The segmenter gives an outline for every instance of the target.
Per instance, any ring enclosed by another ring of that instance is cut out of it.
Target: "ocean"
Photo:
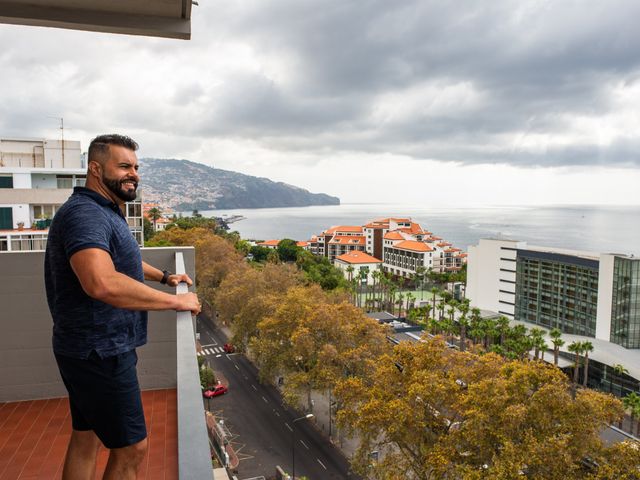
[[[232,230],[237,230],[243,238],[260,240],[290,238],[297,240],[307,240],[313,235],[335,225],[362,225],[376,218],[391,217],[409,217],[430,231],[466,251],[469,245],[477,245],[479,238],[505,238],[526,241],[530,244],[544,246],[605,253],[619,253],[640,255],[640,206],[538,206],[458,208],[429,208],[416,206],[381,204],[344,204],[336,206],[321,206],[286,208],[244,209],[200,211],[205,216],[224,216],[241,215],[246,218],[230,225]]]

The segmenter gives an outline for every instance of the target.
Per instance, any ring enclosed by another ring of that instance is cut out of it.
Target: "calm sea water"
[[[334,225],[362,225],[371,220],[383,217],[410,217],[428,230],[465,250],[471,245],[477,244],[480,238],[501,237],[526,241],[530,244],[589,251],[622,253],[640,255],[640,207],[580,206],[463,208],[429,208],[403,205],[346,204],[337,206],[322,206],[291,208],[246,209],[201,211],[204,216],[222,216],[241,215],[247,218],[231,224],[232,230],[236,230],[246,239],[271,239],[292,238],[298,240],[305,240]]]

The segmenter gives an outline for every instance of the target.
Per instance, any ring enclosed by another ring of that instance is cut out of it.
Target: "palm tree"
[[[633,433],[633,427],[634,421],[639,412],[638,411],[640,407],[640,396],[636,392],[632,392],[623,398],[623,404],[625,408],[630,410],[630,432]]]
[[[627,369],[621,364],[614,364],[612,367],[615,374],[618,377],[622,380],[622,375],[627,374],[629,373]],[[612,392],[613,386],[613,379],[609,382],[610,386],[610,393]]]
[[[544,341],[544,335],[546,334],[546,330],[536,327],[534,327],[529,330],[529,335],[531,339],[534,350],[534,359],[538,360],[539,353],[542,347],[542,344],[547,345]]]
[[[405,294],[406,304],[406,311],[409,312],[414,309],[416,297],[410,293],[409,292]]]
[[[558,328],[554,328],[550,331],[549,336],[551,337],[554,348],[554,365],[557,366],[558,364],[559,352],[560,348],[565,344],[565,341],[561,339],[562,331]]]
[[[436,299],[440,291],[437,287],[433,287],[431,290],[432,298],[432,311],[435,316],[436,308]]]
[[[396,298],[394,295],[395,302],[398,306],[398,317],[401,317],[403,312],[402,311],[403,306],[404,302],[404,296],[402,292],[399,292]]]
[[[500,336],[500,344],[503,345],[507,336],[511,331],[510,322],[507,316],[502,315],[497,319],[496,326]]]
[[[147,217],[152,221],[154,229],[154,233],[156,230],[157,220],[161,218],[162,216],[162,211],[160,208],[154,207],[150,209],[149,209],[147,213]]]
[[[476,307],[471,308],[471,313],[469,329],[469,333],[474,343],[478,343],[478,339],[480,338],[480,331],[481,331],[480,327],[482,318],[481,315],[481,310]]]
[[[414,275],[413,276],[414,280],[418,281],[419,283],[421,295],[420,298],[422,301],[423,297],[424,287],[424,283],[426,272],[425,267],[423,266],[418,266]]]
[[[583,386],[586,387],[587,385],[588,375],[589,357],[589,353],[594,351],[594,347],[591,341],[583,341],[582,344],[582,352],[584,355],[584,359]]]
[[[574,393],[575,395],[575,387],[578,383],[578,373],[580,365],[580,356],[582,352],[582,347],[581,342],[574,341],[568,346],[567,350],[575,355],[574,371],[573,375]]]
[[[460,314],[458,319],[460,339],[460,350],[465,352],[466,348],[466,340],[467,328],[469,327],[469,323],[467,317],[469,310],[469,302],[463,301],[458,307]]]

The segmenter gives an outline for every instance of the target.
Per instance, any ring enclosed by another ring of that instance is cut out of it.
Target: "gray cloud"
[[[232,2],[216,3],[205,1],[193,10],[193,39],[191,43],[0,25],[0,72],[0,133],[28,136],[53,129],[48,115],[62,115],[84,136],[107,130],[134,131],[153,140],[165,132],[176,141],[231,137],[258,141],[270,149],[318,152],[391,152],[413,157],[463,163],[506,163],[521,166],[640,165],[640,133],[623,128],[625,116],[640,106],[640,29],[636,27],[640,3],[620,0],[595,5],[591,2],[478,1],[470,2],[355,0]],[[599,118],[619,117],[606,142],[592,137],[585,123],[598,124]],[[629,99],[622,103],[616,92],[626,91]]]

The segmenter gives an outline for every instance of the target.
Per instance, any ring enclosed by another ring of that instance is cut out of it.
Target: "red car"
[[[226,343],[225,343],[223,347],[224,351],[229,354],[235,352],[235,348],[232,344]]]
[[[206,398],[210,398],[221,395],[227,393],[228,389],[226,386],[222,385],[217,385],[214,387],[203,391],[203,396]]]

